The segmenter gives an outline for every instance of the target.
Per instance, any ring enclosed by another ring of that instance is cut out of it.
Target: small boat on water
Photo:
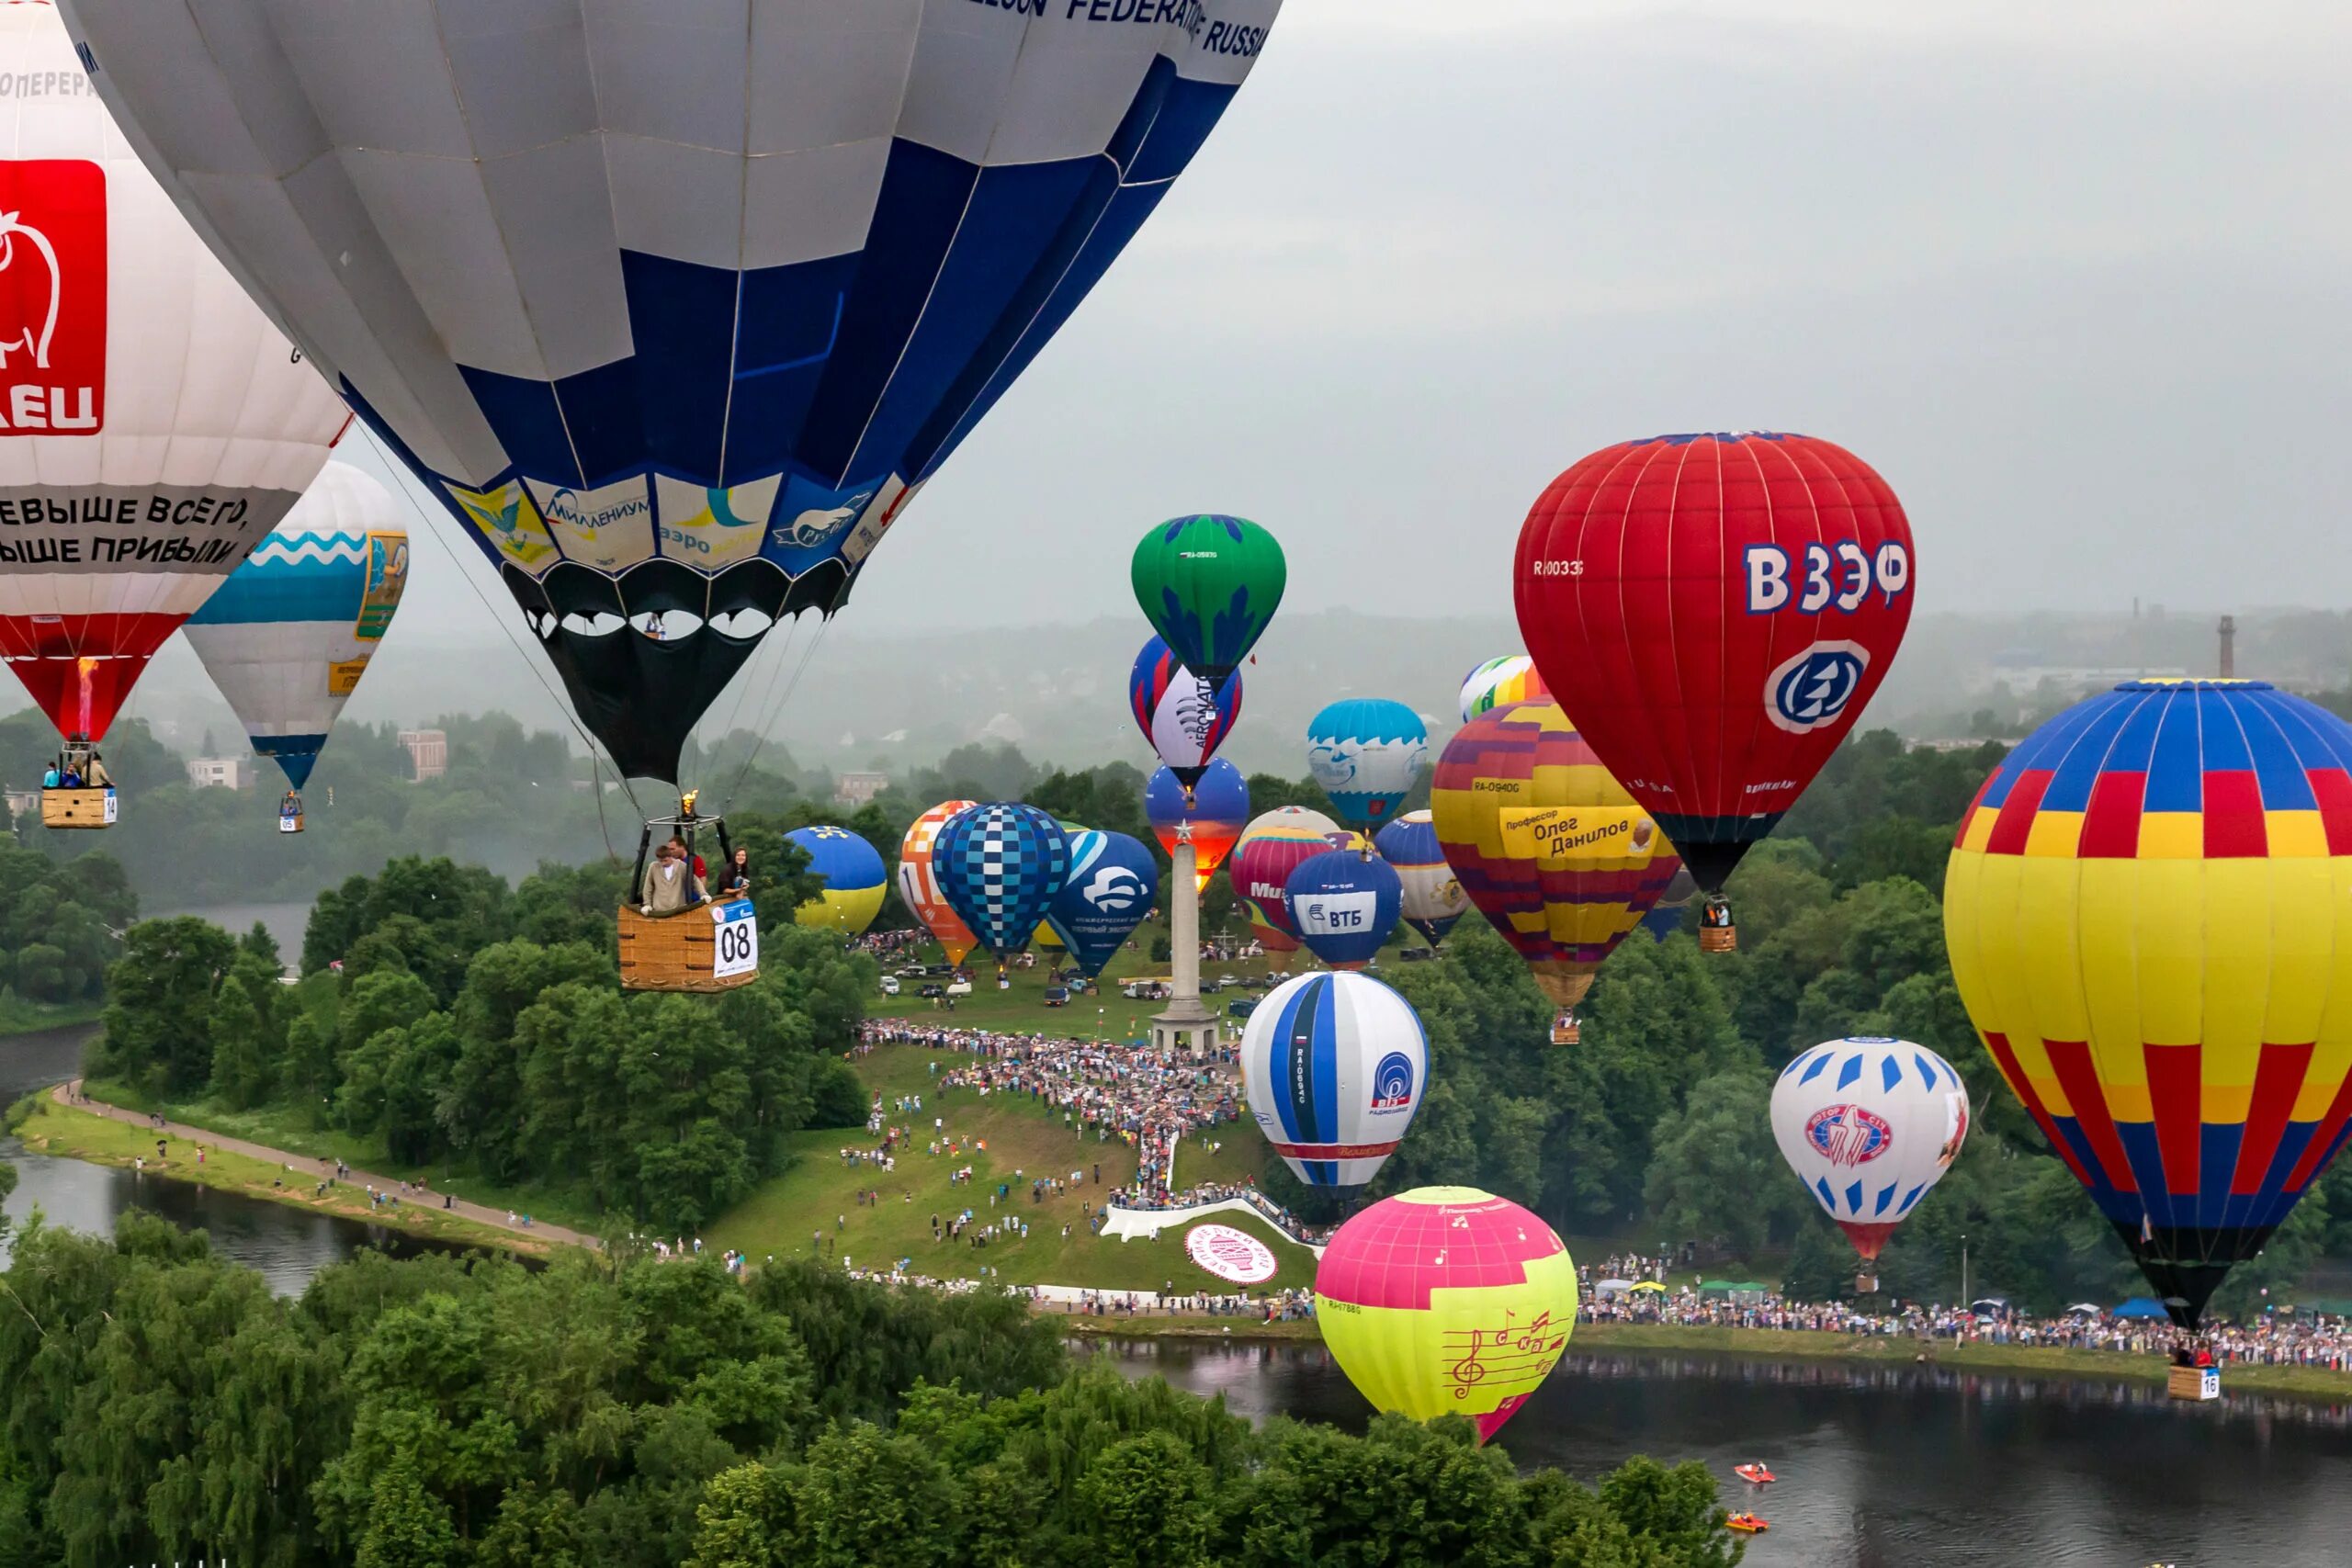
[[[1760,1533],[1770,1529],[1769,1522],[1748,1511],[1731,1514],[1725,1521],[1728,1529],[1744,1533]]]
[[[1734,1467],[1734,1473],[1742,1480],[1756,1484],[1772,1483],[1776,1479],[1775,1474],[1761,1463],[1744,1463]]]

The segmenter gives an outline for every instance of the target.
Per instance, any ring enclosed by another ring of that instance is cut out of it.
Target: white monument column
[[[1217,1017],[1204,1007],[1200,995],[1199,891],[1196,874],[1197,850],[1192,841],[1190,824],[1180,825],[1171,864],[1170,896],[1173,992],[1167,1010],[1153,1018],[1152,1045],[1162,1054],[1188,1048],[1195,1056],[1205,1055],[1217,1045]]]

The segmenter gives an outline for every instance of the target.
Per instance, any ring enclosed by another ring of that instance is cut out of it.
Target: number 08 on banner
[[[714,904],[710,912],[717,926],[713,979],[756,972],[759,959],[759,940],[753,904],[747,898]]]

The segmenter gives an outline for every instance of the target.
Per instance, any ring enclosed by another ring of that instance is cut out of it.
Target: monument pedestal
[[[1167,1010],[1152,1018],[1152,1047],[1163,1055],[1184,1049],[1197,1057],[1212,1053],[1219,1043],[1218,1017],[1204,1006],[1200,995],[1199,890],[1196,878],[1197,852],[1186,829],[1182,830],[1172,859],[1170,893],[1172,993]]]

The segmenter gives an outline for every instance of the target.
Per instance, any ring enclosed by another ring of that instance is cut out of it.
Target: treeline
[[[106,969],[120,951],[118,934],[135,919],[137,904],[119,862],[105,854],[86,853],[62,863],[0,840],[0,1021],[6,1021],[10,998],[40,1004],[95,1001],[102,995]]]
[[[1732,956],[1702,956],[1688,933],[1657,942],[1636,933],[1610,959],[1581,1013],[1582,1043],[1559,1049],[1545,1044],[1551,1010],[1513,953],[1476,917],[1457,928],[1442,963],[1384,967],[1382,975],[1413,1002],[1431,1039],[1430,1085],[1412,1133],[1370,1190],[1373,1197],[1430,1182],[1469,1182],[1528,1201],[1568,1234],[1622,1237],[1646,1250],[1697,1242],[1713,1272],[1781,1258],[1791,1294],[1816,1302],[1852,1292],[1856,1258],[1782,1162],[1768,1120],[1772,1079],[1795,1053],[1848,1034],[1890,1034],[1925,1043],[1950,1059],[1968,1081],[1976,1119],[1963,1156],[1897,1232],[1876,1269],[1885,1292],[1908,1299],[1957,1300],[1966,1249],[1969,1289],[2053,1310],[2078,1300],[2110,1302],[2143,1288],[2121,1244],[2001,1081],[1962,1009],[1944,947],[1939,892],[1958,818],[2002,752],[1998,746],[1957,752],[1909,750],[1883,731],[1844,747],[1773,838],[1751,852],[1729,886],[1742,945]],[[2238,1315],[2282,1303],[2319,1258],[2352,1258],[2352,1165],[2341,1161],[2254,1262],[2233,1269],[2216,1306]],[[1311,1214],[1329,1203],[1269,1161],[1268,1190]]]
[[[1098,1369],[1072,1372],[1054,1325],[1008,1295],[883,1291],[803,1264],[767,1268],[742,1285],[711,1263],[568,1258],[535,1274],[510,1263],[363,1257],[322,1271],[299,1301],[273,1298],[259,1275],[209,1256],[206,1238],[133,1213],[110,1242],[39,1227],[26,1233],[0,1291],[0,1568],[209,1559],[258,1568],[347,1562],[362,1568],[467,1568],[560,1562],[670,1568],[1182,1567],[1442,1563],[1481,1568],[1724,1568],[1737,1557],[1704,1469],[1633,1461],[1591,1490],[1553,1471],[1519,1477],[1499,1446],[1479,1449],[1460,1419],[1426,1428],[1382,1417],[1363,1438],[1280,1419],[1259,1430],[1209,1401]]]
[[[876,982],[872,962],[775,916],[805,891],[788,875],[761,890],[764,945],[760,982],[712,997],[622,994],[614,960],[613,909],[620,876],[608,868],[546,869],[513,890],[488,871],[406,857],[321,896],[306,932],[300,985],[281,984],[281,956],[261,926],[240,940],[194,917],[144,922],[131,928],[87,1067],[93,1079],[122,1081],[153,1103],[207,1100],[232,1111],[266,1108],[293,1122],[378,1139],[394,1161],[567,1194],[580,1206],[666,1231],[693,1232],[785,1168],[789,1134],[806,1126],[862,1123],[867,1102],[842,1055]]]

